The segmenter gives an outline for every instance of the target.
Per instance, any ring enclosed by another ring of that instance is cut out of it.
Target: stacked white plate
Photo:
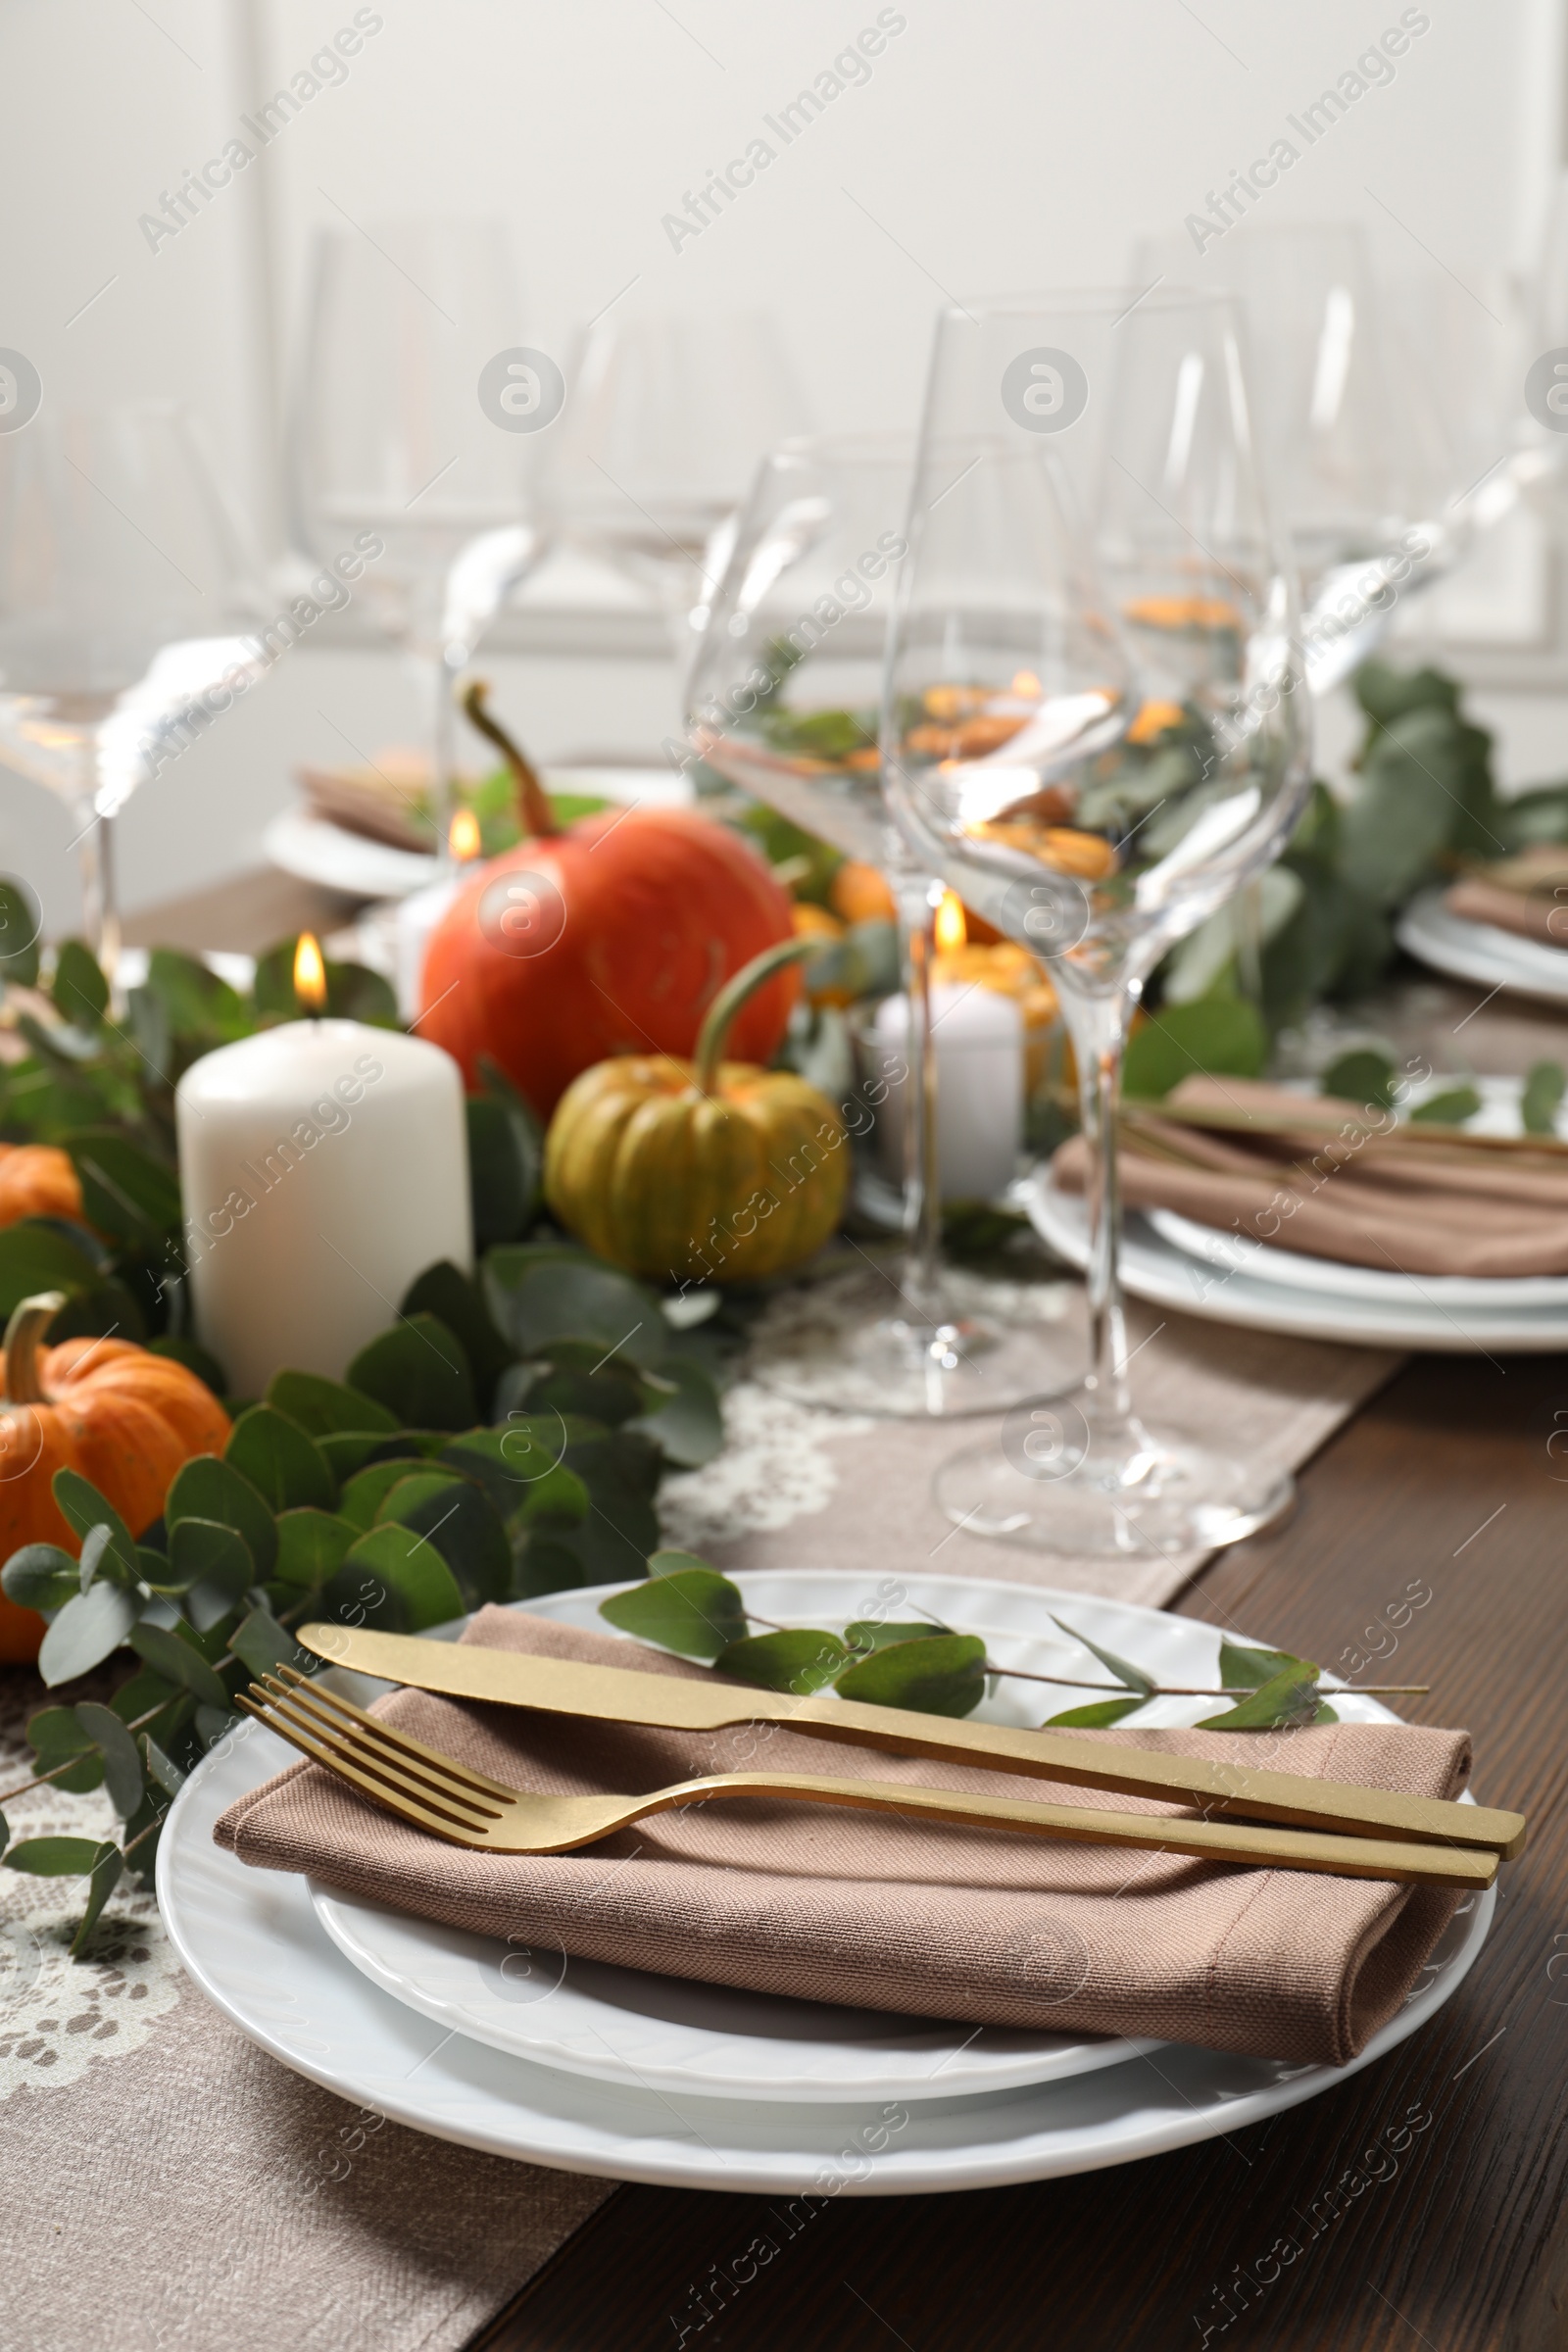
[[[1495,990],[1499,989],[1555,1001],[1568,1001],[1568,950],[1460,916],[1447,909],[1442,889],[1425,892],[1411,902],[1395,928],[1398,943],[1407,953],[1441,972]]]
[[[346,2098],[440,2137],[570,2171],[672,2185],[824,2195],[951,2190],[1094,2170],[1219,2134],[1303,2101],[1369,2064],[1419,2027],[1457,1987],[1486,1936],[1495,1897],[1466,1898],[1399,2015],[1345,2069],[1244,2059],[1171,2043],[1003,2031],[826,2007],[567,1959],[562,1951],[462,1934],[279,1874],[250,1870],[213,1842],[212,1827],[224,1809],[293,1758],[273,1737],[250,1722],[211,1752],[176,1798],[161,1842],[157,1890],[168,1930],[196,1984],[247,2034],[282,2062]],[[909,1578],[906,1603],[986,1638],[991,1656],[1039,1673],[1100,1677],[1096,1663],[1053,1623],[1054,1613],[1169,1682],[1214,1682],[1220,1629],[1125,1604],[987,1581]],[[834,1625],[867,1614],[875,1599],[861,1577],[814,1570],[740,1577],[749,1606],[778,1624]],[[527,1605],[557,1620],[603,1631],[601,1589],[552,1594]],[[980,1712],[992,1721],[1036,1722],[1041,1708],[1007,1684]],[[1212,1702],[1164,1699],[1140,1721],[1191,1723]],[[1347,1720],[1390,1720],[1374,1699],[1337,1701]]]
[[[1361,1345],[1440,1351],[1549,1351],[1568,1347],[1568,1276],[1493,1279],[1407,1274],[1348,1264],[1277,1248],[1159,1209],[1126,1214],[1120,1262],[1123,1287],[1134,1296],[1189,1314],[1247,1327]],[[1057,1190],[1044,1169],[1021,1190],[1032,1223],[1056,1253],[1081,1269],[1089,1259],[1087,1214],[1083,1198]],[[1482,1108],[1467,1125],[1474,1133],[1518,1134],[1520,1081],[1506,1077],[1470,1080],[1482,1098]],[[1414,1091],[1417,1100],[1464,1082],[1449,1077],[1427,1082]],[[1568,1165],[1564,1165],[1564,1199],[1568,1202]],[[1559,1134],[1568,1134],[1568,1125],[1559,1114]]]

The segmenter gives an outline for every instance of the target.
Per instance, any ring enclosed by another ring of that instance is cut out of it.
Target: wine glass
[[[263,616],[257,570],[236,521],[220,494],[191,416],[177,405],[149,403],[57,410],[47,403],[27,423],[0,434],[0,760],[66,799],[77,829],[84,935],[113,983],[121,937],[112,847],[113,821],[129,797],[215,723],[269,663],[260,639],[235,633]]]
[[[894,1108],[881,1087],[898,1071],[908,1253],[898,1276],[870,1262],[777,1304],[760,1331],[753,1368],[762,1383],[808,1403],[896,1415],[952,1415],[1000,1409],[1022,1396],[1075,1384],[1082,1371],[1082,1345],[1053,1326],[1062,1308],[1059,1286],[1002,1285],[942,1265],[936,1100],[938,1049],[930,1005],[933,913],[942,894],[891,826],[881,794],[878,741],[885,625],[902,553],[914,448],[908,436],[871,434],[787,441],[760,465],[702,635],[688,697],[690,739],[704,760],[744,791],[848,856],[884,871],[899,908],[907,993],[889,1006],[905,1020],[880,1034],[867,1088]],[[1010,1044],[998,1006],[1000,1095],[1023,1058],[1021,1031]],[[1010,1105],[998,1101],[997,1126],[1004,1127]],[[983,1096],[986,1067],[973,1069]]]
[[[486,627],[546,552],[538,492],[543,433],[561,411],[565,384],[548,357],[519,343],[517,295],[508,235],[499,221],[408,221],[318,231],[312,270],[305,337],[291,404],[288,469],[294,537],[318,562],[329,563],[367,532],[383,547],[365,566],[359,587],[377,621],[404,654],[426,708],[437,849],[444,856],[448,838],[455,740],[454,688]]]
[[[608,317],[585,331],[574,367],[572,406],[564,424],[553,487],[555,508],[571,536],[659,601],[683,681],[727,559],[736,515],[761,455],[788,437],[808,431],[810,416],[774,324],[762,314],[718,312],[698,317],[658,314]]]
[[[906,561],[889,647],[882,773],[890,807],[912,851],[1003,931],[1047,956],[1076,1052],[1087,1160],[1091,1373],[1072,1399],[1016,1406],[997,1442],[961,1451],[938,1473],[937,1495],[950,1516],[972,1531],[1066,1555],[1206,1549],[1263,1526],[1289,1499],[1289,1478],[1178,1431],[1149,1432],[1131,1411],[1117,1264],[1116,1131],[1122,1052],[1130,1015],[1157,959],[1279,853],[1308,790],[1309,727],[1291,573],[1265,508],[1252,433],[1240,314],[1229,298],[1159,288],[985,303],[942,315],[927,391]]]
[[[1309,686],[1315,697],[1328,693],[1375,650],[1403,603],[1450,574],[1479,530],[1496,518],[1498,489],[1511,505],[1514,491],[1494,482],[1473,503],[1469,495],[1489,462],[1461,446],[1452,385],[1440,393],[1432,381],[1438,355],[1415,363],[1388,288],[1378,280],[1361,227],[1350,222],[1246,222],[1203,255],[1200,282],[1230,292],[1244,307],[1251,336],[1256,433],[1281,521],[1294,546],[1303,608],[1301,627]],[[1138,282],[1192,279],[1195,260],[1187,237],[1145,238],[1134,252]]]

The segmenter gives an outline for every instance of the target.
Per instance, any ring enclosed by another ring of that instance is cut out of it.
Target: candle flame
[[[476,816],[471,808],[462,808],[455,812],[449,829],[448,844],[450,855],[456,862],[469,862],[479,855],[481,847],[480,827]]]
[[[1040,677],[1030,669],[1024,668],[1016,672],[1011,682],[1010,692],[1015,696],[1037,700],[1041,698],[1043,691]]]
[[[293,971],[293,985],[298,1002],[314,1015],[319,1015],[326,1005],[326,979],[320,948],[315,935],[308,931],[300,935],[296,950]]]
[[[967,925],[961,902],[952,890],[945,890],[935,917],[934,934],[936,948],[939,953],[947,953],[965,946],[967,939]]]

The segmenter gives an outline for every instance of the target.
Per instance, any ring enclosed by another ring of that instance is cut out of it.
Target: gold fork
[[[1065,1840],[1178,1853],[1202,1859],[1478,1890],[1494,1883],[1497,1856],[1461,1845],[1441,1846],[1190,1818],[1142,1816],[900,1784],[761,1772],[714,1773],[639,1795],[551,1796],[520,1790],[477,1773],[286,1667],[264,1677],[237,1703],[290,1744],[403,1820],[460,1845],[502,1853],[546,1855],[587,1845],[654,1813],[722,1797],[774,1798],[937,1819],[979,1829],[1005,1829]]]

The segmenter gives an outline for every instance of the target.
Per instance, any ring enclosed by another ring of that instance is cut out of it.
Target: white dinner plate
[[[1352,1277],[1360,1271],[1313,1258],[1311,1278],[1264,1279],[1254,1268],[1279,1254],[1261,1246],[1227,1273],[1206,1240],[1202,1246],[1174,1232],[1185,1222],[1162,1212],[1126,1213],[1120,1256],[1121,1281],[1131,1296],[1193,1315],[1244,1327],[1357,1345],[1448,1352],[1494,1350],[1544,1352],[1568,1348],[1568,1297],[1559,1303],[1480,1304],[1449,1300],[1445,1278],[1411,1275],[1397,1299],[1367,1292]],[[1043,1170],[1020,1192],[1032,1222],[1053,1250],[1080,1270],[1088,1261],[1087,1212],[1082,1197],[1060,1191]],[[1223,1244],[1223,1235],[1194,1227]],[[1475,1287],[1502,1292],[1501,1284]]]
[[[597,2177],[771,2194],[906,2194],[1004,2184],[1103,2168],[1232,2132],[1301,2102],[1374,2062],[1419,2028],[1456,1990],[1486,1936],[1495,1896],[1466,1897],[1399,2014],[1345,2068],[1246,2059],[1171,2043],[1092,2075],[954,2098],[838,2104],[754,2101],[608,2083],[493,2049],[432,2021],[366,1980],[325,1936],[301,1878],[249,1869],[212,1841],[220,1813],[292,1759],[292,1751],[249,1720],[204,1758],[174,1801],[160,1844],[157,1890],[167,1928],[193,1982],[261,2048],[341,2096],[435,2135],[493,2152]],[[1155,1670],[1215,1659],[1220,1629],[1125,1604],[980,1580],[909,1578],[902,1601],[930,1610],[1004,1645],[1054,1639],[1070,1659],[1067,1638],[1040,1631],[1052,1610]],[[788,1605],[795,1616],[860,1611],[867,1598],[863,1577],[778,1573],[740,1580],[759,1607]],[[601,1590],[546,1596],[531,1607],[567,1622],[596,1623]],[[1347,1718],[1387,1720],[1377,1701],[1357,1696],[1340,1702]],[[1154,1721],[1185,1721],[1183,1700],[1163,1700]]]
[[[296,877],[351,897],[372,900],[404,899],[438,878],[439,868],[435,856],[379,842],[340,825],[302,805],[282,812],[268,824],[262,842],[271,863]],[[595,767],[545,769],[542,777],[550,792],[593,797],[639,806],[687,806],[694,798],[688,777],[667,768]]]
[[[1434,889],[1413,899],[1396,924],[1396,941],[1407,953],[1441,972],[1485,986],[1558,1001],[1568,1000],[1568,951],[1455,914],[1446,907],[1443,889]]]

